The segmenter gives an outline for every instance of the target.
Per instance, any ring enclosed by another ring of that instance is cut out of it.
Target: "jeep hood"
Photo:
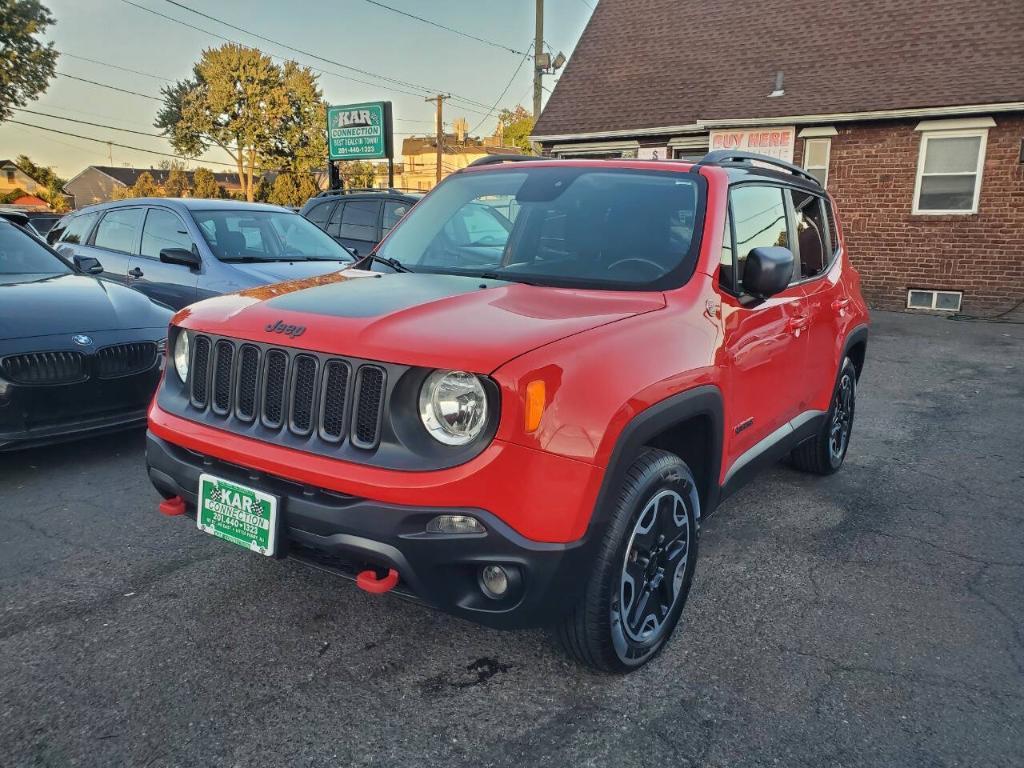
[[[553,288],[471,277],[420,273],[383,274],[354,269],[252,289],[239,293],[212,298],[181,310],[173,321],[184,327],[227,336],[373,360],[428,367],[447,367],[487,374],[514,357],[559,339],[665,306],[664,294]]]

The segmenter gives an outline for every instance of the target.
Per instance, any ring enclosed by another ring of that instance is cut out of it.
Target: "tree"
[[[282,66],[275,65],[270,57],[257,50],[227,43],[219,48],[205,50],[193,70],[193,77],[162,89],[164,104],[154,124],[163,131],[177,151],[188,156],[198,156],[214,145],[222,149],[236,165],[240,185],[249,201],[255,200],[258,179],[264,171],[282,167],[298,169],[320,161],[326,154],[324,130],[324,103],[314,75],[310,70],[290,62]]]
[[[248,201],[268,202],[272,191],[272,186],[265,176],[261,175],[257,181],[251,197],[247,197]]]
[[[214,173],[206,167],[198,167],[193,174],[193,181],[192,194],[194,198],[213,199],[224,197],[224,191],[217,183]]]
[[[302,205],[308,200],[317,195],[321,190],[316,180],[311,173],[302,174],[298,177],[297,192],[297,200],[296,205]]]
[[[504,109],[499,112],[498,121],[498,129],[502,136],[502,145],[512,147],[516,147],[526,152],[532,153],[532,148],[528,138],[531,134],[535,122],[531,113],[521,105],[517,105],[513,110]]]
[[[370,188],[374,186],[375,174],[373,165],[366,161],[340,161],[338,165],[339,176],[344,187],[349,189]]]
[[[22,107],[47,90],[49,80],[55,76],[55,68],[58,54],[52,42],[44,46],[38,38],[54,21],[48,9],[35,0],[0,0],[0,122],[10,117],[12,107]]]
[[[297,181],[294,175],[289,173],[279,173],[276,178],[270,194],[268,198],[268,202],[278,205],[287,206],[292,206],[297,205],[296,200],[298,196],[298,186]]]
[[[18,155],[14,162],[16,166],[24,173],[39,183],[45,186],[46,190],[37,192],[38,196],[45,200],[55,212],[64,212],[69,208],[67,198],[63,190],[66,180],[58,176],[52,168],[35,164],[27,155]]]
[[[170,170],[164,184],[164,194],[168,197],[183,197],[189,189],[189,182],[188,177],[183,168],[174,165]]]
[[[128,198],[154,197],[159,196],[160,191],[153,177],[148,171],[143,171],[137,178],[133,186],[124,191],[123,197]]]

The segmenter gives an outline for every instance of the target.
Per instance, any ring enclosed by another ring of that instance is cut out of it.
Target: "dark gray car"
[[[97,258],[102,265],[102,278],[126,285],[175,310],[205,298],[265,284],[334,272],[354,260],[350,252],[300,215],[277,206],[222,200],[154,198],[138,198],[91,206],[64,217],[50,232],[48,240],[66,259]]]

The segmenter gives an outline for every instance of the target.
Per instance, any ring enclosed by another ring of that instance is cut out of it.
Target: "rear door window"
[[[341,219],[340,238],[368,241],[376,241],[378,220],[380,213],[380,201],[370,200],[349,201],[345,206]]]
[[[100,221],[95,232],[93,244],[97,247],[124,253],[134,253],[138,246],[144,208],[122,208],[108,211]]]
[[[793,204],[796,233],[796,243],[800,261],[800,276],[805,279],[821,275],[831,265],[828,226],[821,198],[815,195],[792,189],[791,195]]]
[[[342,202],[337,205],[332,211],[326,228],[329,235],[335,238],[340,238],[341,220],[346,204]]]

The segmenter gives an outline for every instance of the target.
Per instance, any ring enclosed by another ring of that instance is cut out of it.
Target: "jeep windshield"
[[[291,212],[267,210],[200,210],[190,212],[213,253],[220,261],[248,263],[282,261],[354,261],[353,255],[324,232],[303,217]]]
[[[663,290],[684,284],[693,273],[699,244],[704,182],[690,173],[594,167],[525,165],[516,167],[454,174],[414,207],[380,247],[377,254],[416,271],[469,275],[553,286],[637,290]]]

